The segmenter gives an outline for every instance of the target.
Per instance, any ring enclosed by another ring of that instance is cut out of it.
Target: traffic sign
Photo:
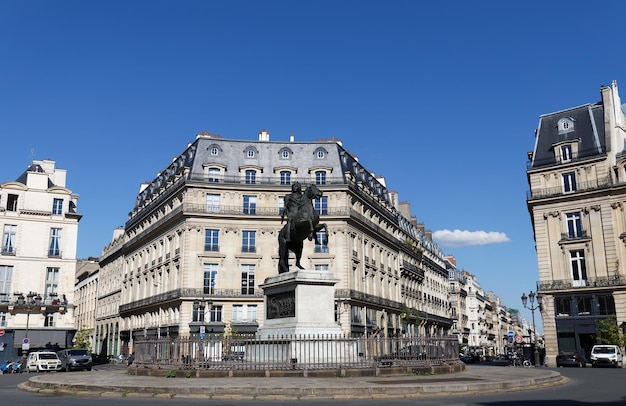
[[[514,340],[515,336],[515,332],[511,330],[509,331],[508,332],[508,340],[509,344],[512,344]]]
[[[524,341],[523,336],[519,335],[516,335],[515,338],[515,342],[518,343],[518,344],[523,342]]]
[[[0,337],[4,336],[5,335],[5,331],[4,329],[0,329]]]
[[[25,337],[23,340],[23,344],[29,344],[29,338]]]

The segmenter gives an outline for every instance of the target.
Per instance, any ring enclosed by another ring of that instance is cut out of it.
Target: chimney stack
[[[259,133],[259,141],[269,141],[269,135],[270,135],[268,131],[266,130],[261,130]]]

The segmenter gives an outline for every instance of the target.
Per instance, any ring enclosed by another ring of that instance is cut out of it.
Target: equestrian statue
[[[294,182],[292,185],[292,192],[284,197],[284,209],[281,215],[281,225],[286,217],[287,221],[278,234],[279,252],[279,259],[278,272],[281,273],[289,272],[289,250],[295,254],[296,261],[295,265],[300,269],[304,269],[300,263],[303,247],[303,242],[305,239],[314,240],[317,245],[327,245],[328,241],[328,231],[325,223],[319,223],[319,216],[313,206],[312,199],[318,199],[322,196],[322,192],[313,184],[308,185],[303,193],[300,182]],[[325,231],[324,240],[320,242],[316,233],[323,230]]]

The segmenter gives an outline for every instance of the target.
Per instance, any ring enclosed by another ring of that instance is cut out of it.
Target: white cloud
[[[502,243],[510,241],[510,240],[505,233],[497,232],[476,231],[460,230],[456,229],[453,231],[445,229],[433,232],[433,237],[436,242],[442,246],[457,247],[479,245],[485,245]]]

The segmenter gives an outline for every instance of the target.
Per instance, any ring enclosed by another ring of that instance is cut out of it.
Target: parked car
[[[602,344],[604,345],[594,345],[591,351],[591,359],[592,367],[605,366],[622,367],[623,359],[623,355],[621,349],[618,345]]]
[[[556,366],[559,367],[569,366],[578,367],[586,367],[586,358],[581,354],[577,352],[562,352],[557,355],[556,360]]]
[[[460,354],[459,356],[460,360],[467,364],[469,363],[473,363],[481,361],[480,360],[480,356],[476,354]]]
[[[39,351],[29,353],[27,360],[27,368],[28,372],[58,371],[61,370],[61,362],[56,353],[51,351]]]
[[[93,365],[93,361],[92,356],[87,349],[67,349],[56,352],[62,364],[61,369],[67,372],[79,370],[84,370],[91,371]]]

